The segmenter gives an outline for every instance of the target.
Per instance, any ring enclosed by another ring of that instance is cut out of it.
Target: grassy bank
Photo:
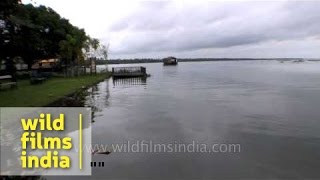
[[[53,78],[46,81],[41,84],[35,85],[30,85],[30,82],[27,80],[18,81],[18,88],[10,90],[4,90],[0,91],[0,107],[38,107],[45,106],[63,97],[73,93],[80,89],[88,86],[93,85],[101,81],[110,76],[110,74],[102,73],[104,74],[99,74],[90,76],[90,75],[83,76],[71,78]]]

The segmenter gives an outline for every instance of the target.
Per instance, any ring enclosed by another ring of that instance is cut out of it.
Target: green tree
[[[53,9],[43,6],[36,7],[30,4],[28,5],[18,4],[19,1],[11,0],[5,0],[0,3],[1,12],[0,16],[1,38],[0,48],[5,50],[1,52],[0,58],[2,59],[8,57],[11,59],[16,56],[21,56],[30,68],[34,60],[46,58],[61,58],[66,66],[72,66],[80,64],[84,59],[84,54],[83,49],[96,49],[99,47],[99,43],[98,39],[91,38],[86,34],[84,30],[72,25],[69,21],[63,18],[57,13]]]
[[[15,27],[11,19],[13,14],[15,13],[19,4],[19,0],[1,0],[0,3],[0,50],[1,48],[0,55],[0,59],[6,58],[12,54],[9,52],[10,48],[10,42],[12,42],[12,37],[15,32]]]

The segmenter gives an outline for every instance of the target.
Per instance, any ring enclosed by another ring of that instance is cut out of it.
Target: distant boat
[[[305,61],[301,59],[300,59],[298,60],[294,60],[293,63],[300,63]]]
[[[178,62],[177,58],[171,56],[163,59],[163,64],[166,65],[177,65],[178,63]]]

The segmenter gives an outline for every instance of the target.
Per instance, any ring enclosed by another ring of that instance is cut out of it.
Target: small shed
[[[44,69],[49,69],[51,70],[57,66],[59,62],[59,59],[47,59],[43,60],[40,60],[33,64],[31,68],[31,69],[35,70]]]

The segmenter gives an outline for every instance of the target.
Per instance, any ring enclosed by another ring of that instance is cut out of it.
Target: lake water
[[[241,152],[215,152],[207,153],[195,151],[189,152],[145,152],[121,152],[113,152],[108,155],[94,155],[92,160],[105,163],[105,167],[94,167],[92,179],[183,179],[216,178],[220,179],[273,178],[285,179],[320,178],[320,62],[312,62],[308,61],[299,63],[272,61],[221,61],[217,62],[195,62],[181,63],[177,66],[164,66],[160,63],[142,64],[152,76],[146,79],[115,81],[109,79],[88,90],[92,93],[86,97],[85,104],[94,107],[95,112],[94,117],[95,121],[92,125],[93,143],[111,146],[112,144],[147,143],[144,147],[152,147],[150,143],[157,144],[190,144],[194,142],[207,145],[220,144],[228,145],[233,144],[241,145]],[[136,64],[121,66],[136,66]]]

